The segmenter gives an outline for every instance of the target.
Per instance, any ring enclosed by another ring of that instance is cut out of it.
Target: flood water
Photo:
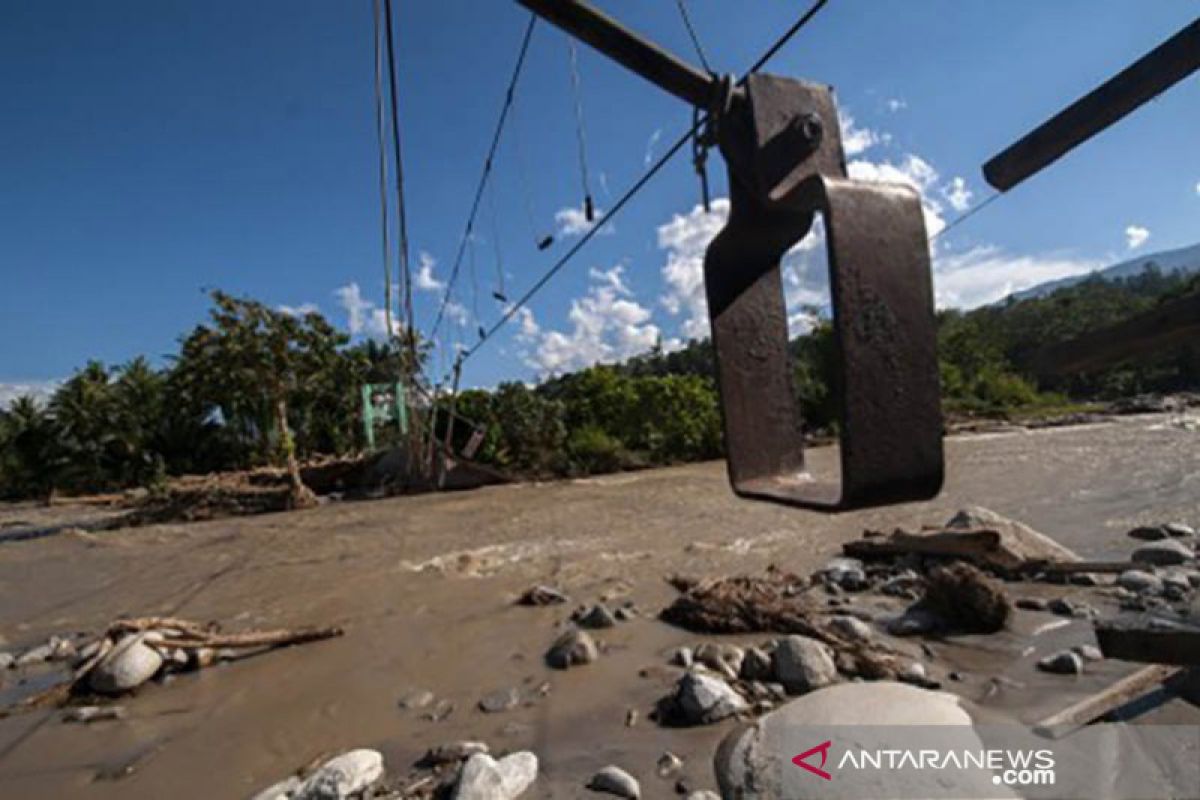
[[[964,505],[979,504],[1028,523],[1088,558],[1125,557],[1132,543],[1123,533],[1137,524],[1178,520],[1200,527],[1200,435],[1160,415],[1096,425],[949,439],[947,488],[935,501],[831,516],[733,498],[721,462],[559,483],[492,487],[472,492],[328,505],[314,511],[84,535],[67,534],[0,544],[0,649],[18,651],[55,633],[102,630],[116,616],[162,614],[221,621],[229,628],[339,624],[347,635],[181,676],[125,700],[127,719],[84,726],[63,724],[57,711],[38,711],[0,720],[0,796],[13,798],[246,797],[320,757],[360,746],[379,749],[392,773],[401,773],[430,746],[461,739],[485,740],[496,751],[532,749],[541,759],[542,775],[525,797],[576,797],[593,771],[614,762],[641,779],[644,797],[674,797],[673,784],[654,775],[654,762],[666,748],[685,758],[684,777],[694,789],[714,788],[710,756],[729,725],[680,730],[658,728],[646,715],[671,684],[665,654],[700,638],[652,619],[675,596],[664,577],[758,571],[773,563],[806,574],[864,530],[939,524]],[[1107,662],[1089,677],[1039,676],[1031,665],[1052,648],[1088,640],[1089,631],[1079,623],[1031,637],[1036,626],[1055,617],[1021,614],[1012,632],[980,641],[938,642],[930,668],[936,677],[961,668],[966,680],[946,687],[1029,721],[1094,689],[1133,665]],[[603,598],[632,599],[646,616],[599,633],[608,649],[595,664],[561,673],[545,669],[540,658],[575,605]],[[557,584],[572,596],[572,606],[516,608],[516,594],[534,582]],[[436,723],[398,706],[400,696],[424,688],[455,709]],[[484,714],[475,706],[487,691],[516,686],[530,699],[508,713]],[[996,688],[990,679],[999,672],[1017,676],[1026,689]],[[834,452],[814,451],[814,471],[831,470]],[[0,691],[17,691],[9,670]],[[636,726],[625,726],[629,709],[639,713]]]

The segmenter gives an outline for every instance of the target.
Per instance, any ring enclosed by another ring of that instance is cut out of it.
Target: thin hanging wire
[[[582,104],[581,89],[576,46],[573,38],[568,38],[568,45],[571,77],[575,112],[576,134],[583,192],[585,201],[587,219],[590,223],[594,217],[594,211],[592,205],[586,150],[585,124]]]
[[[382,255],[385,279],[385,323],[390,334],[392,329],[391,310],[392,278],[391,266],[390,215],[388,188],[387,125],[384,111],[383,82],[384,57],[382,39],[384,34],[382,20],[382,0],[374,0],[374,38],[375,76],[374,91],[377,138],[379,153],[379,188],[381,212],[381,223]]]
[[[496,284],[492,296],[501,303],[507,303],[507,294],[505,288],[504,263],[500,241],[500,227],[498,221],[498,214],[495,201],[495,189],[494,184],[489,187],[487,196],[490,224],[490,236],[492,240],[496,274]]]
[[[993,192],[990,196],[972,208],[960,215],[935,234],[929,237],[928,241],[932,243],[952,229],[981,211],[1001,196],[1001,192]]]
[[[685,4],[685,0],[676,0],[677,7],[687,32],[698,57],[704,70],[710,74],[715,74],[712,69],[706,57],[704,49],[696,32]]]
[[[529,232],[538,250],[546,250],[553,242],[553,236],[539,234],[534,211],[532,195],[529,184],[527,163],[522,143],[523,137],[521,133],[521,107],[518,101],[514,106],[514,124],[516,128],[515,135],[510,137],[515,157],[515,170],[528,222]]]
[[[416,369],[416,343],[413,334],[414,329],[409,239],[407,225],[400,123],[399,118],[397,76],[395,60],[395,39],[392,21],[393,16],[391,0],[384,0],[388,66],[390,90],[393,155],[396,174],[396,195],[399,239],[398,267],[400,271],[401,289],[403,296],[403,323],[408,329],[408,345],[410,352],[410,363],[406,372]],[[389,310],[387,323],[389,337],[394,336],[395,329],[391,323]],[[387,303],[389,309],[392,302],[389,280]],[[401,298],[396,300],[399,307]]]
[[[507,87],[504,100],[468,217],[464,233],[447,284],[446,290],[430,331],[436,333],[444,316],[450,293],[458,276],[467,242],[472,233],[474,221],[485,186],[492,170],[493,162],[509,112],[513,102],[515,90],[523,68],[534,28],[538,17],[531,12],[528,24],[524,32],[514,69]]]

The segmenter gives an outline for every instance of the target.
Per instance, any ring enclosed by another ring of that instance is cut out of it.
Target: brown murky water
[[[949,440],[949,482],[937,501],[832,516],[737,500],[729,493],[722,464],[713,463],[557,484],[495,487],[473,492],[332,505],[308,512],[79,536],[65,535],[0,545],[0,648],[16,649],[57,632],[100,629],[117,614],[170,614],[258,627],[341,623],[348,635],[153,684],[126,702],[129,719],[86,726],[61,724],[57,713],[41,712],[0,720],[0,796],[16,798],[245,797],[322,755],[360,746],[381,749],[392,772],[402,772],[431,745],[463,738],[486,740],[494,750],[533,749],[543,769],[530,797],[582,797],[585,778],[607,763],[618,763],[641,780],[644,797],[673,797],[673,782],[656,778],[653,764],[665,748],[686,758],[685,775],[694,788],[712,788],[710,756],[727,726],[667,731],[645,719],[669,683],[664,654],[697,638],[646,617],[601,633],[609,651],[595,664],[560,674],[544,668],[540,658],[572,606],[530,609],[511,605],[518,592],[533,582],[555,583],[579,602],[626,596],[653,613],[674,595],[662,578],[670,573],[711,574],[759,570],[773,562],[798,572],[809,571],[868,526],[884,529],[942,521],[961,505],[980,504],[1021,519],[1090,557],[1120,556],[1130,548],[1122,533],[1137,523],[1176,519],[1200,525],[1200,433],[1179,429],[1162,417],[1139,417],[1112,424]],[[983,641],[938,643],[938,671],[963,667],[967,680],[947,687],[1029,719],[1069,702],[1130,666],[1107,663],[1090,678],[1039,677],[1030,665],[1050,648],[1087,639],[1078,624],[1031,638],[1032,627],[1054,618],[1023,614],[1015,632]],[[550,694],[513,711],[484,715],[475,705],[486,692],[515,685],[532,691],[547,680]],[[449,718],[435,723],[397,705],[401,694],[423,688],[456,706]],[[1017,677],[1027,689],[987,688],[996,669]],[[813,453],[816,472],[832,467],[832,450]],[[637,726],[624,726],[630,708],[640,712]]]

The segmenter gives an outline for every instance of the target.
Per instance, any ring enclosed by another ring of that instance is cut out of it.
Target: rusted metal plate
[[[942,420],[936,350],[936,329],[928,247],[919,198],[909,187],[846,180],[836,113],[827,87],[769,76],[753,76],[748,83],[744,116],[721,122],[722,149],[730,163],[731,211],[729,222],[712,243],[705,259],[705,279],[723,410],[729,474],[735,491],[744,496],[824,509],[847,508],[923,499],[936,495],[943,482]],[[780,271],[781,259],[809,230],[818,211],[824,218],[841,389],[841,481],[816,483],[805,470],[801,413],[796,399],[788,347],[787,313]],[[814,146],[796,120],[819,120],[821,136]]]

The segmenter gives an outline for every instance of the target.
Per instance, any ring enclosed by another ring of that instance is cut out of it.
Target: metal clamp
[[[833,97],[827,87],[773,76],[750,76],[746,103],[727,117],[721,129],[723,151],[730,166],[731,210],[728,224],[711,244],[705,258],[705,279],[723,410],[729,474],[734,490],[742,496],[826,509],[840,509],[930,498],[939,492],[943,478],[942,424],[929,253],[919,197],[909,187],[847,180]],[[825,222],[841,395],[841,482],[819,484],[805,470],[802,427],[788,351],[787,313],[780,268],[782,256],[808,233],[818,212]]]

